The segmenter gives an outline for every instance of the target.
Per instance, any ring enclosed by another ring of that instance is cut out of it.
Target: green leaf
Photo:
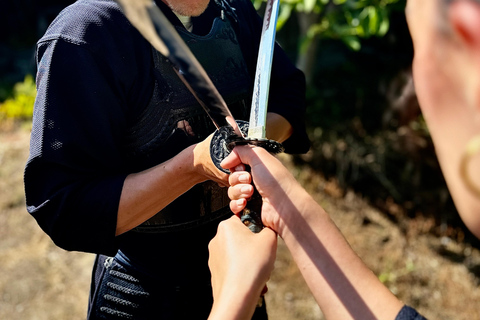
[[[316,2],[316,0],[304,0],[304,6],[305,12],[312,12],[314,10]]]
[[[379,27],[379,17],[376,8],[372,6],[371,5],[368,9],[369,15],[368,13],[369,19],[369,33],[370,35],[374,35],[376,34]]]
[[[361,44],[358,38],[359,37],[351,36],[346,36],[341,38],[341,40],[350,48],[355,51],[359,51],[361,48]]]
[[[390,26],[390,22],[388,14],[388,12],[385,8],[381,8],[378,12],[381,20],[378,30],[377,35],[380,36],[384,36],[388,31]]]

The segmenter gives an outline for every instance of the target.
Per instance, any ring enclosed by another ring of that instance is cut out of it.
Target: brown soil
[[[407,228],[396,225],[384,214],[371,206],[358,195],[340,190],[334,181],[327,181],[313,171],[292,166],[290,157],[281,157],[307,189],[330,214],[354,249],[379,278],[404,302],[416,308],[430,319],[480,319],[480,251],[472,246],[445,238],[439,238],[429,233],[433,222],[427,218],[419,217],[402,221]],[[85,319],[93,255],[65,251],[55,246],[26,212],[23,188],[23,168],[28,156],[28,130],[21,129],[0,134],[0,319],[34,319],[45,320]],[[280,241],[275,270],[268,285],[269,291],[266,296],[270,319],[323,319],[322,314],[312,297],[284,245]]]

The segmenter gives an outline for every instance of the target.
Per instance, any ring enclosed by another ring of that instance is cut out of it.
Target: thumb
[[[232,151],[221,163],[221,167],[228,169],[233,168],[238,165],[243,163],[244,164],[252,166],[256,163],[262,162],[259,156],[263,152],[267,153],[267,151],[260,147],[256,147],[252,145],[246,145],[242,146],[236,146]]]
[[[220,164],[222,168],[227,169],[235,168],[237,166],[243,163],[248,165],[248,158],[246,152],[245,154],[246,149],[251,147],[248,146],[236,146],[232,151]]]
[[[239,165],[243,163],[242,162],[239,156],[236,151],[236,147],[225,159],[224,158],[220,164],[221,167],[228,170],[234,168]]]

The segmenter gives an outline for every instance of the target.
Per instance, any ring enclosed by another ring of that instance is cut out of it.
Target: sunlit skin
[[[415,51],[413,70],[415,86],[420,105],[434,143],[437,155],[448,186],[460,215],[467,226],[476,236],[480,238],[480,200],[467,187],[460,175],[461,160],[468,142],[480,132],[480,7],[477,3],[467,0],[458,0],[452,3],[446,11],[441,9],[439,0],[408,0],[406,13],[409,29],[413,40]],[[476,156],[469,164],[468,173],[477,184],[480,170],[480,156]]]
[[[211,0],[161,0],[166,4],[176,13],[184,16],[188,16],[195,17],[201,15],[206,9],[210,1]]]
[[[455,105],[462,104],[463,96],[456,93],[460,91],[454,89],[459,85],[463,85],[465,75],[470,73],[459,69],[464,64],[458,63],[459,58],[461,61],[466,52],[461,52],[462,48],[454,43],[458,41],[445,21],[442,22],[439,13],[439,0],[409,0],[407,4],[406,13],[410,33],[414,44],[415,52],[413,64],[413,69],[415,84],[417,95],[421,103],[423,114],[433,112],[439,116],[439,112],[443,111],[442,105],[450,104]]]

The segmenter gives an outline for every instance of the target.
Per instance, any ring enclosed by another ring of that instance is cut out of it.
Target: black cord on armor
[[[139,308],[139,305],[130,301],[128,301],[124,299],[107,294],[103,296],[105,300],[113,302],[120,305],[135,308]]]
[[[139,291],[124,287],[120,285],[110,282],[108,282],[107,285],[109,287],[120,292],[131,295],[136,296],[149,296],[149,293],[147,292]]]
[[[111,275],[121,279],[129,281],[134,283],[138,283],[139,281],[139,280],[130,275],[126,274],[123,273],[115,270],[110,270],[109,272]]]
[[[107,307],[101,307],[100,310],[105,313],[112,315],[119,318],[128,319],[133,319],[133,316],[130,314],[112,309]]]

